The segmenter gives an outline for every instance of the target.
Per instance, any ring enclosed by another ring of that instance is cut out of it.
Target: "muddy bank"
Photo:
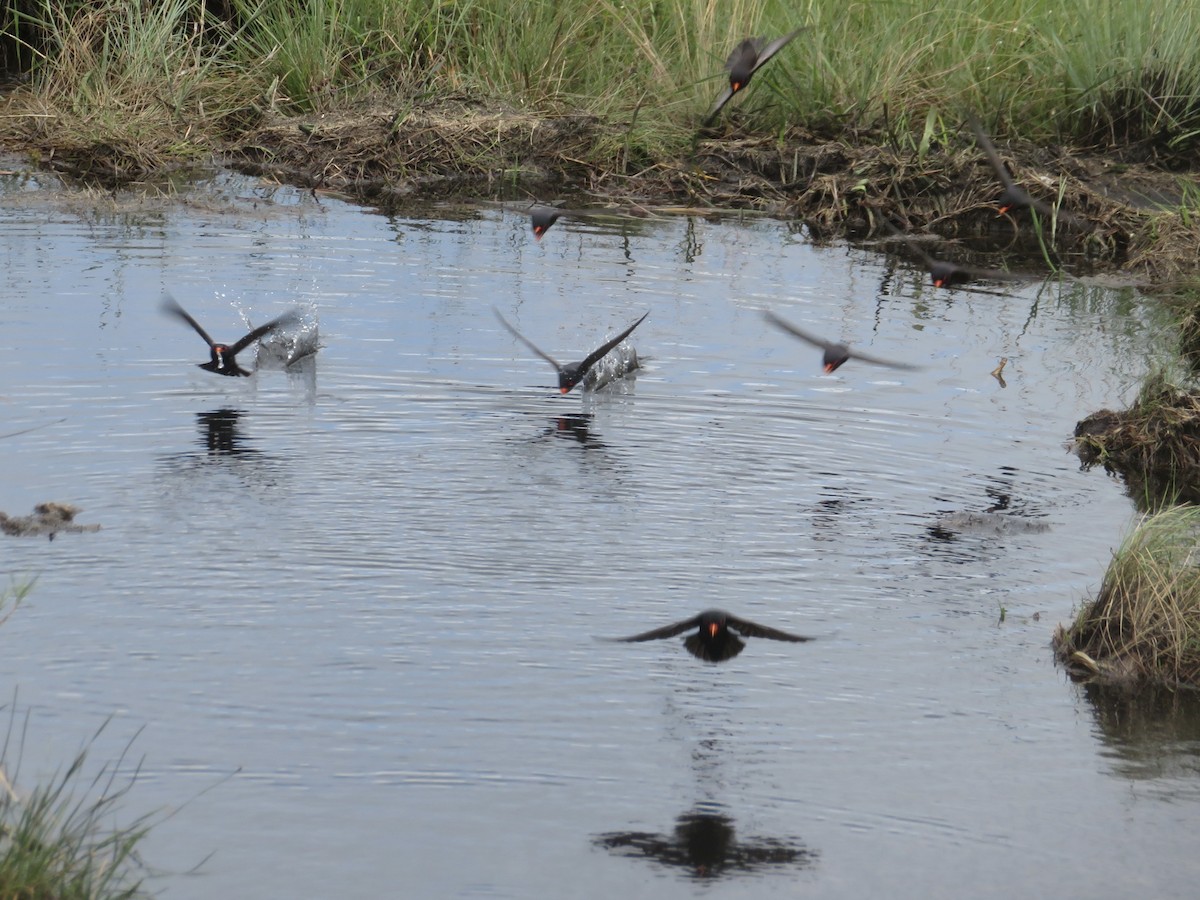
[[[908,150],[893,145],[877,130],[833,137],[795,128],[773,136],[749,135],[739,129],[736,116],[695,140],[691,148],[653,158],[624,140],[630,123],[611,123],[589,115],[544,116],[506,107],[459,100],[420,110],[377,107],[304,117],[283,117],[264,111],[212,146],[212,163],[288,184],[334,193],[385,208],[447,200],[507,199],[515,203],[563,199],[647,215],[655,212],[749,210],[803,221],[816,238],[880,234],[884,217],[911,231],[928,231],[948,239],[985,238],[1008,259],[1031,259],[1045,271],[1048,261],[1072,271],[1117,270],[1144,282],[1173,281],[1200,269],[1200,217],[1180,215],[1187,200],[1181,174],[1138,162],[1059,147],[1000,144],[1000,156],[1018,181],[1035,199],[1067,212],[1049,241],[1041,242],[1027,210],[999,216],[995,205],[1002,188],[965,122],[946,144]],[[161,179],[183,164],[148,157],[137,148],[54,139],[55,131],[0,128],[0,147],[25,153],[60,174],[111,187]]]
[[[369,203],[395,207],[414,200],[491,197],[546,200],[568,198],[644,213],[661,206],[701,211],[748,209],[802,221],[819,237],[859,237],[878,232],[883,217],[915,231],[927,229],[946,238],[987,238],[1014,254],[1042,259],[1045,255],[1027,210],[1000,217],[995,206],[1002,187],[965,125],[954,145],[913,153],[879,144],[880,134],[864,133],[851,142],[794,129],[779,137],[744,136],[734,128],[697,139],[692,153],[669,159],[625,158],[616,129],[591,116],[544,117],[464,105],[431,112],[400,115],[387,109],[267,122],[224,147],[221,159],[243,171],[318,190],[332,190]],[[1195,271],[1200,261],[1200,226],[1174,213],[1185,201],[1178,174],[1107,156],[1025,145],[1001,150],[1003,160],[1030,194],[1084,222],[1081,226],[1060,222],[1051,242],[1051,259],[1074,267],[1120,269],[1139,279],[1163,282]]]

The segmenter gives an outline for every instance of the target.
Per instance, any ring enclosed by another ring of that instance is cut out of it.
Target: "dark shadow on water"
[[[241,425],[243,411],[232,407],[223,407],[215,410],[195,414],[199,432],[195,443],[203,450],[198,452],[186,452],[166,455],[163,460],[165,467],[176,474],[191,476],[198,473],[220,471],[233,475],[247,488],[274,487],[279,481],[279,463],[274,457],[252,446],[252,439],[245,438]]]
[[[1081,689],[1093,712],[1099,736],[1104,743],[1115,773],[1133,780],[1200,776],[1200,691],[1145,686],[1136,689],[1087,683]]]
[[[646,859],[663,866],[676,869],[694,879],[710,879],[757,873],[776,867],[808,868],[816,862],[817,854],[795,838],[754,836],[738,839],[734,820],[721,812],[718,804],[702,803],[677,817],[673,832],[669,834],[630,831],[604,833],[593,838],[594,843],[624,857]]]

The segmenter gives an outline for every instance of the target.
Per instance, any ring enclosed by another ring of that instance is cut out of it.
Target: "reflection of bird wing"
[[[741,635],[793,642],[806,642],[814,639],[810,637],[797,635],[754,623],[731,615],[727,615],[727,625],[735,630]]]
[[[299,321],[300,317],[298,310],[292,310],[252,330],[229,348],[230,354],[235,355],[248,346],[265,335],[285,325],[289,325]]]
[[[890,220],[885,217],[880,219],[892,235],[904,242],[909,248],[921,258],[928,269],[942,262],[932,257],[909,236],[905,234],[893,225]]]
[[[802,32],[806,30],[806,27],[801,27],[767,44],[762,48],[757,50],[757,60],[754,64],[751,73],[758,70],[792,40]]]
[[[507,322],[497,308],[493,307],[494,313],[503,326],[515,337],[527,346],[533,352],[551,364],[556,370],[561,371],[562,367],[556,360],[541,350],[535,345],[521,334],[511,325]]]
[[[211,348],[215,343],[208,334],[191,315],[184,310],[169,294],[165,294],[163,299],[162,306],[163,311],[176,316],[182,319],[187,323],[202,337]]]
[[[803,330],[788,322],[769,310],[764,310],[764,317],[775,326],[806,342],[824,350],[830,350],[834,345],[830,342]]]
[[[698,615],[687,620],[669,625],[633,636],[611,639],[620,642],[639,642],[672,637],[699,626],[701,617]]]
[[[588,355],[578,366],[578,373],[581,377],[588,369],[622,341],[649,315],[648,311],[624,331]]]
[[[848,354],[852,358],[876,365],[906,370],[917,370],[922,367],[916,365],[884,359],[863,353],[857,350],[848,350]]]

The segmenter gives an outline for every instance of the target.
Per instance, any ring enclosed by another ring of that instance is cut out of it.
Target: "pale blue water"
[[[439,210],[398,218],[223,178],[172,202],[80,198],[9,181],[1,214],[7,290],[0,304],[0,432],[66,419],[0,442],[0,510],[23,515],[44,499],[76,503],[100,533],[0,541],[1,576],[39,576],[32,595],[0,629],[0,670],[30,721],[20,776],[30,781],[61,766],[109,716],[92,756],[98,765],[132,742],[143,769],[122,810],[170,812],[142,848],[163,897],[538,897],[1191,896],[1199,873],[1191,845],[1200,817],[1195,711],[1151,708],[1134,717],[1070,684],[1051,662],[1050,632],[1099,581],[1110,553],[1134,520],[1117,482],[1082,471],[1063,447],[1079,417],[1126,400],[1166,341],[1153,313],[1132,295],[1058,282],[936,292],[921,274],[867,249],[810,245],[801,230],[774,221],[641,220],[624,229],[562,221],[538,244],[518,209]],[[166,290],[224,342],[297,303],[318,321],[323,347],[308,370],[228,380],[196,369],[208,352],[196,334],[157,310]],[[820,640],[802,646],[751,639],[743,655],[717,667],[688,657],[680,642],[605,643],[715,606]],[[631,342],[648,361],[639,378],[593,396],[557,395],[552,370],[499,327],[493,305],[550,355],[571,362],[649,309]],[[826,378],[817,352],[765,324],[764,306],[805,328],[923,368],[900,372],[852,362]],[[1046,533],[947,536],[935,528],[940,515],[991,509],[1050,525]],[[675,828],[702,815],[731,866],[696,868]],[[1004,356],[1006,388],[988,375]]]

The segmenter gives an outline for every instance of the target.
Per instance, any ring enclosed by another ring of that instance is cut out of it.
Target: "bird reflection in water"
[[[604,443],[590,431],[593,414],[585,413],[575,413],[562,416],[555,417],[550,420],[552,424],[542,435],[547,437],[551,436],[575,441],[586,448],[604,448]]]
[[[770,866],[787,866],[808,867],[814,864],[817,854],[798,840],[789,838],[752,837],[742,841],[736,837],[733,819],[716,811],[711,804],[704,804],[678,817],[673,833],[669,835],[641,832],[616,832],[598,835],[593,842],[620,855],[632,858],[647,858],[662,865],[685,870],[694,878],[711,878],[756,872]]]
[[[213,411],[197,413],[197,418],[201,435],[200,442],[207,450],[210,455],[232,455],[258,452],[244,446],[243,440],[239,432],[238,423],[242,411],[231,408],[221,408]]]

